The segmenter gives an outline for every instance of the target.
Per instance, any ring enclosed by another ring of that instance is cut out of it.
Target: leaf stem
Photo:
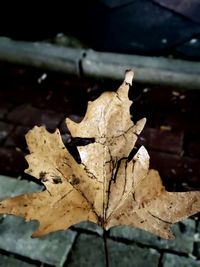
[[[105,255],[105,259],[106,267],[109,267],[109,258],[108,253],[107,240],[108,232],[104,229],[103,233],[104,247]]]

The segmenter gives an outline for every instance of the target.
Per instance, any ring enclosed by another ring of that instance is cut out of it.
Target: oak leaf
[[[128,97],[129,88],[132,83],[133,71],[128,71],[125,76],[125,80],[116,92],[106,92],[93,102],[89,102],[86,114],[81,123],[76,123],[67,118],[66,123],[73,137],[93,138],[94,142],[87,145],[78,147],[82,163],[78,164],[63,144],[59,130],[52,134],[43,127],[35,127],[26,134],[26,139],[30,153],[26,157],[29,167],[25,172],[41,180],[45,186],[45,190],[41,192],[29,193],[0,201],[0,213],[22,216],[27,220],[39,220],[39,227],[32,236],[41,236],[54,231],[66,229],[72,225],[84,221],[92,221],[106,229],[118,225],[127,225],[144,229],[166,239],[174,238],[169,226],[174,223],[200,211],[200,192],[167,192],[162,184],[161,178],[156,170],[149,169],[149,156],[143,145],[131,160],[129,156],[136,143],[137,138],[144,126],[147,119],[141,119],[135,125],[131,119],[129,110],[132,103]]]

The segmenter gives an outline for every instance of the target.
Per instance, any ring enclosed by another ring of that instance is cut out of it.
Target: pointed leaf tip
[[[126,84],[132,85],[132,81],[133,81],[134,74],[133,70],[129,69],[131,70],[126,70],[125,75],[125,79],[124,80]]]

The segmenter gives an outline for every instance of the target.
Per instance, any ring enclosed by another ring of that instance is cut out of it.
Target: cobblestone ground
[[[71,138],[63,122],[64,118],[68,116],[76,121],[80,121],[85,112],[87,101],[95,98],[103,91],[116,89],[120,83],[112,83],[108,81],[100,81],[77,79],[73,77],[65,77],[48,73],[46,80],[42,72],[18,68],[4,65],[0,65],[0,198],[17,195],[23,192],[38,191],[42,189],[41,185],[34,183],[34,178],[24,174],[23,170],[27,167],[24,157],[27,151],[24,135],[33,125],[45,125],[49,131],[54,131],[58,127],[61,131],[64,142],[74,156],[78,157],[74,142]],[[199,189],[200,165],[200,126],[199,122],[200,107],[198,99],[200,92],[196,91],[185,91],[165,88],[145,88],[136,84],[130,94],[130,98],[135,101],[131,110],[134,115],[134,120],[146,116],[148,120],[147,124],[137,144],[138,148],[142,144],[148,148],[151,156],[151,166],[158,169],[168,190],[177,191],[183,191]],[[10,216],[0,216],[0,266],[4,267],[21,266],[66,266],[73,267],[106,266],[105,243],[103,236],[103,230],[95,224],[85,222],[75,225],[68,230],[56,232],[35,240],[30,237],[31,233],[37,226],[36,220],[28,223],[21,218]],[[162,240],[151,234],[144,231],[127,227],[116,227],[107,232],[107,244],[108,266],[131,267],[186,267],[200,266],[200,229],[199,216],[197,215],[173,226],[177,238],[170,241]]]

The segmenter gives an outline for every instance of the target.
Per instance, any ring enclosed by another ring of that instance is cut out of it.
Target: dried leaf
[[[77,163],[64,145],[58,130],[52,134],[46,131],[45,127],[35,127],[25,136],[30,152],[26,157],[29,167],[26,172],[41,180],[46,188],[43,192],[29,193],[1,201],[0,206],[0,213],[11,214],[24,217],[27,221],[32,220],[38,220],[40,224],[38,229],[32,236],[40,236],[55,231],[65,229],[76,223],[88,220],[96,223],[107,229],[116,225],[128,225],[144,229],[166,239],[173,238],[170,228],[171,224],[200,211],[200,192],[167,192],[163,186],[158,171],[149,169],[149,156],[143,145],[130,161],[129,156],[136,143],[137,138],[144,126],[147,119],[141,119],[135,124],[131,121],[129,110],[132,103],[128,97],[129,88],[132,82],[133,71],[127,71],[124,81],[117,92],[105,92],[97,100],[88,103],[86,115],[80,123],[76,123],[69,119],[65,120],[73,137],[94,138],[94,143],[78,147],[81,159],[81,164]]]

